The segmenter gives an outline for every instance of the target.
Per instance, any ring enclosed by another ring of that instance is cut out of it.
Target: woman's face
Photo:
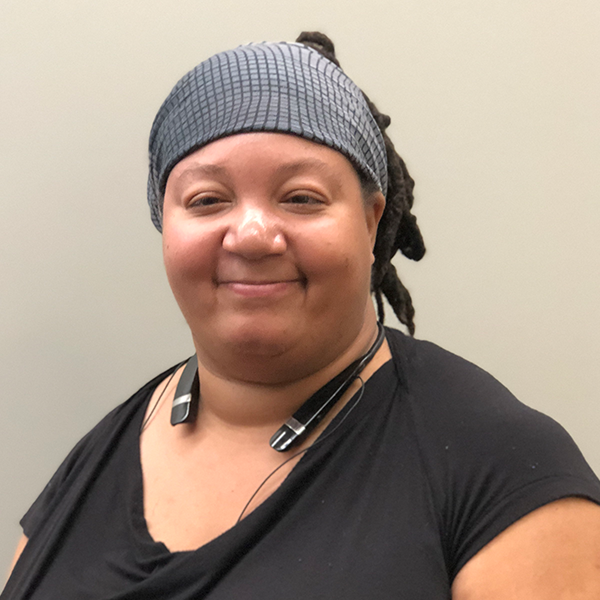
[[[199,358],[207,368],[224,376],[263,383],[280,383],[296,380],[323,368],[342,354],[371,322],[370,276],[377,225],[385,203],[380,193],[364,201],[357,173],[343,155],[327,147],[291,135],[272,133],[250,133],[232,136],[211,143],[180,161],[169,175],[164,199],[163,246],[167,275],[177,301],[191,329]]]

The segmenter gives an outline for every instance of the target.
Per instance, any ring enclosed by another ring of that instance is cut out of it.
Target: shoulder
[[[83,458],[98,445],[102,444],[105,440],[119,434],[123,428],[128,426],[132,419],[140,410],[144,408],[151,397],[154,390],[160,382],[172,372],[177,367],[173,367],[155,377],[141,387],[125,401],[118,405],[102,418],[76,445],[62,464],[61,469],[65,470]]]
[[[556,421],[518,401],[511,392],[487,372],[467,361],[429,342],[415,340],[393,330],[388,332],[388,340],[404,393],[405,413],[412,422],[415,439],[443,529],[450,569],[453,575],[479,550],[510,525],[530,512],[555,500],[577,495],[600,503],[600,483],[570,436]]]
[[[474,364],[431,342],[412,338],[396,330],[387,328],[386,332],[392,354],[401,378],[409,388],[422,393],[436,394],[443,390],[443,396],[449,404],[451,398],[456,401],[476,395],[483,395],[491,401],[498,399],[504,402],[515,397],[491,375]]]
[[[143,386],[128,399],[109,412],[101,421],[82,437],[69,453],[23,518],[21,524],[27,537],[31,537],[56,506],[75,489],[83,488],[94,475],[106,456],[115,449],[119,440],[137,415],[143,410],[157,385],[177,367],[173,367],[154,378]]]
[[[561,426],[549,417],[527,406],[516,398],[507,388],[491,375],[472,363],[430,342],[410,338],[395,330],[390,330],[388,336],[393,357],[417,426],[424,427],[435,435],[445,450],[472,451],[477,443],[483,444],[490,450],[496,445],[498,451],[515,450],[508,442],[525,443],[532,449],[539,438],[543,445],[548,437],[572,443],[571,438]],[[528,466],[535,468],[535,461]]]

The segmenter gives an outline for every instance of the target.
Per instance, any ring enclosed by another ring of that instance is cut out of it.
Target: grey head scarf
[[[376,183],[385,196],[387,189],[387,166],[385,145],[380,131],[361,91],[342,70],[315,50],[302,44],[282,42],[251,44],[217,54],[196,66],[177,83],[159,110],[152,127],[149,146],[150,164],[148,184],[148,200],[154,225],[162,232],[162,212],[165,187],[170,172],[181,159],[210,142],[226,136],[247,132],[277,132],[293,134],[330,147],[344,154],[360,172]]]

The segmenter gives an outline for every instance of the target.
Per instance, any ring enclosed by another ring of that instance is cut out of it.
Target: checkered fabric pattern
[[[291,133],[328,146],[341,152],[362,172],[375,182],[385,195],[387,188],[387,162],[383,138],[360,90],[337,66],[313,49],[297,43],[262,43],[248,45],[217,54],[195,67],[176,84],[157,114],[150,135],[150,169],[148,183],[148,200],[154,225],[162,231],[162,207],[167,178],[174,165],[193,151],[214,140],[237,133],[263,131]]]

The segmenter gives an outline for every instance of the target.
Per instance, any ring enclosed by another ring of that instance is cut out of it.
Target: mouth
[[[303,284],[300,279],[290,279],[288,280],[226,280],[217,282],[218,287],[231,293],[237,296],[248,298],[265,298],[282,296],[292,291]]]

